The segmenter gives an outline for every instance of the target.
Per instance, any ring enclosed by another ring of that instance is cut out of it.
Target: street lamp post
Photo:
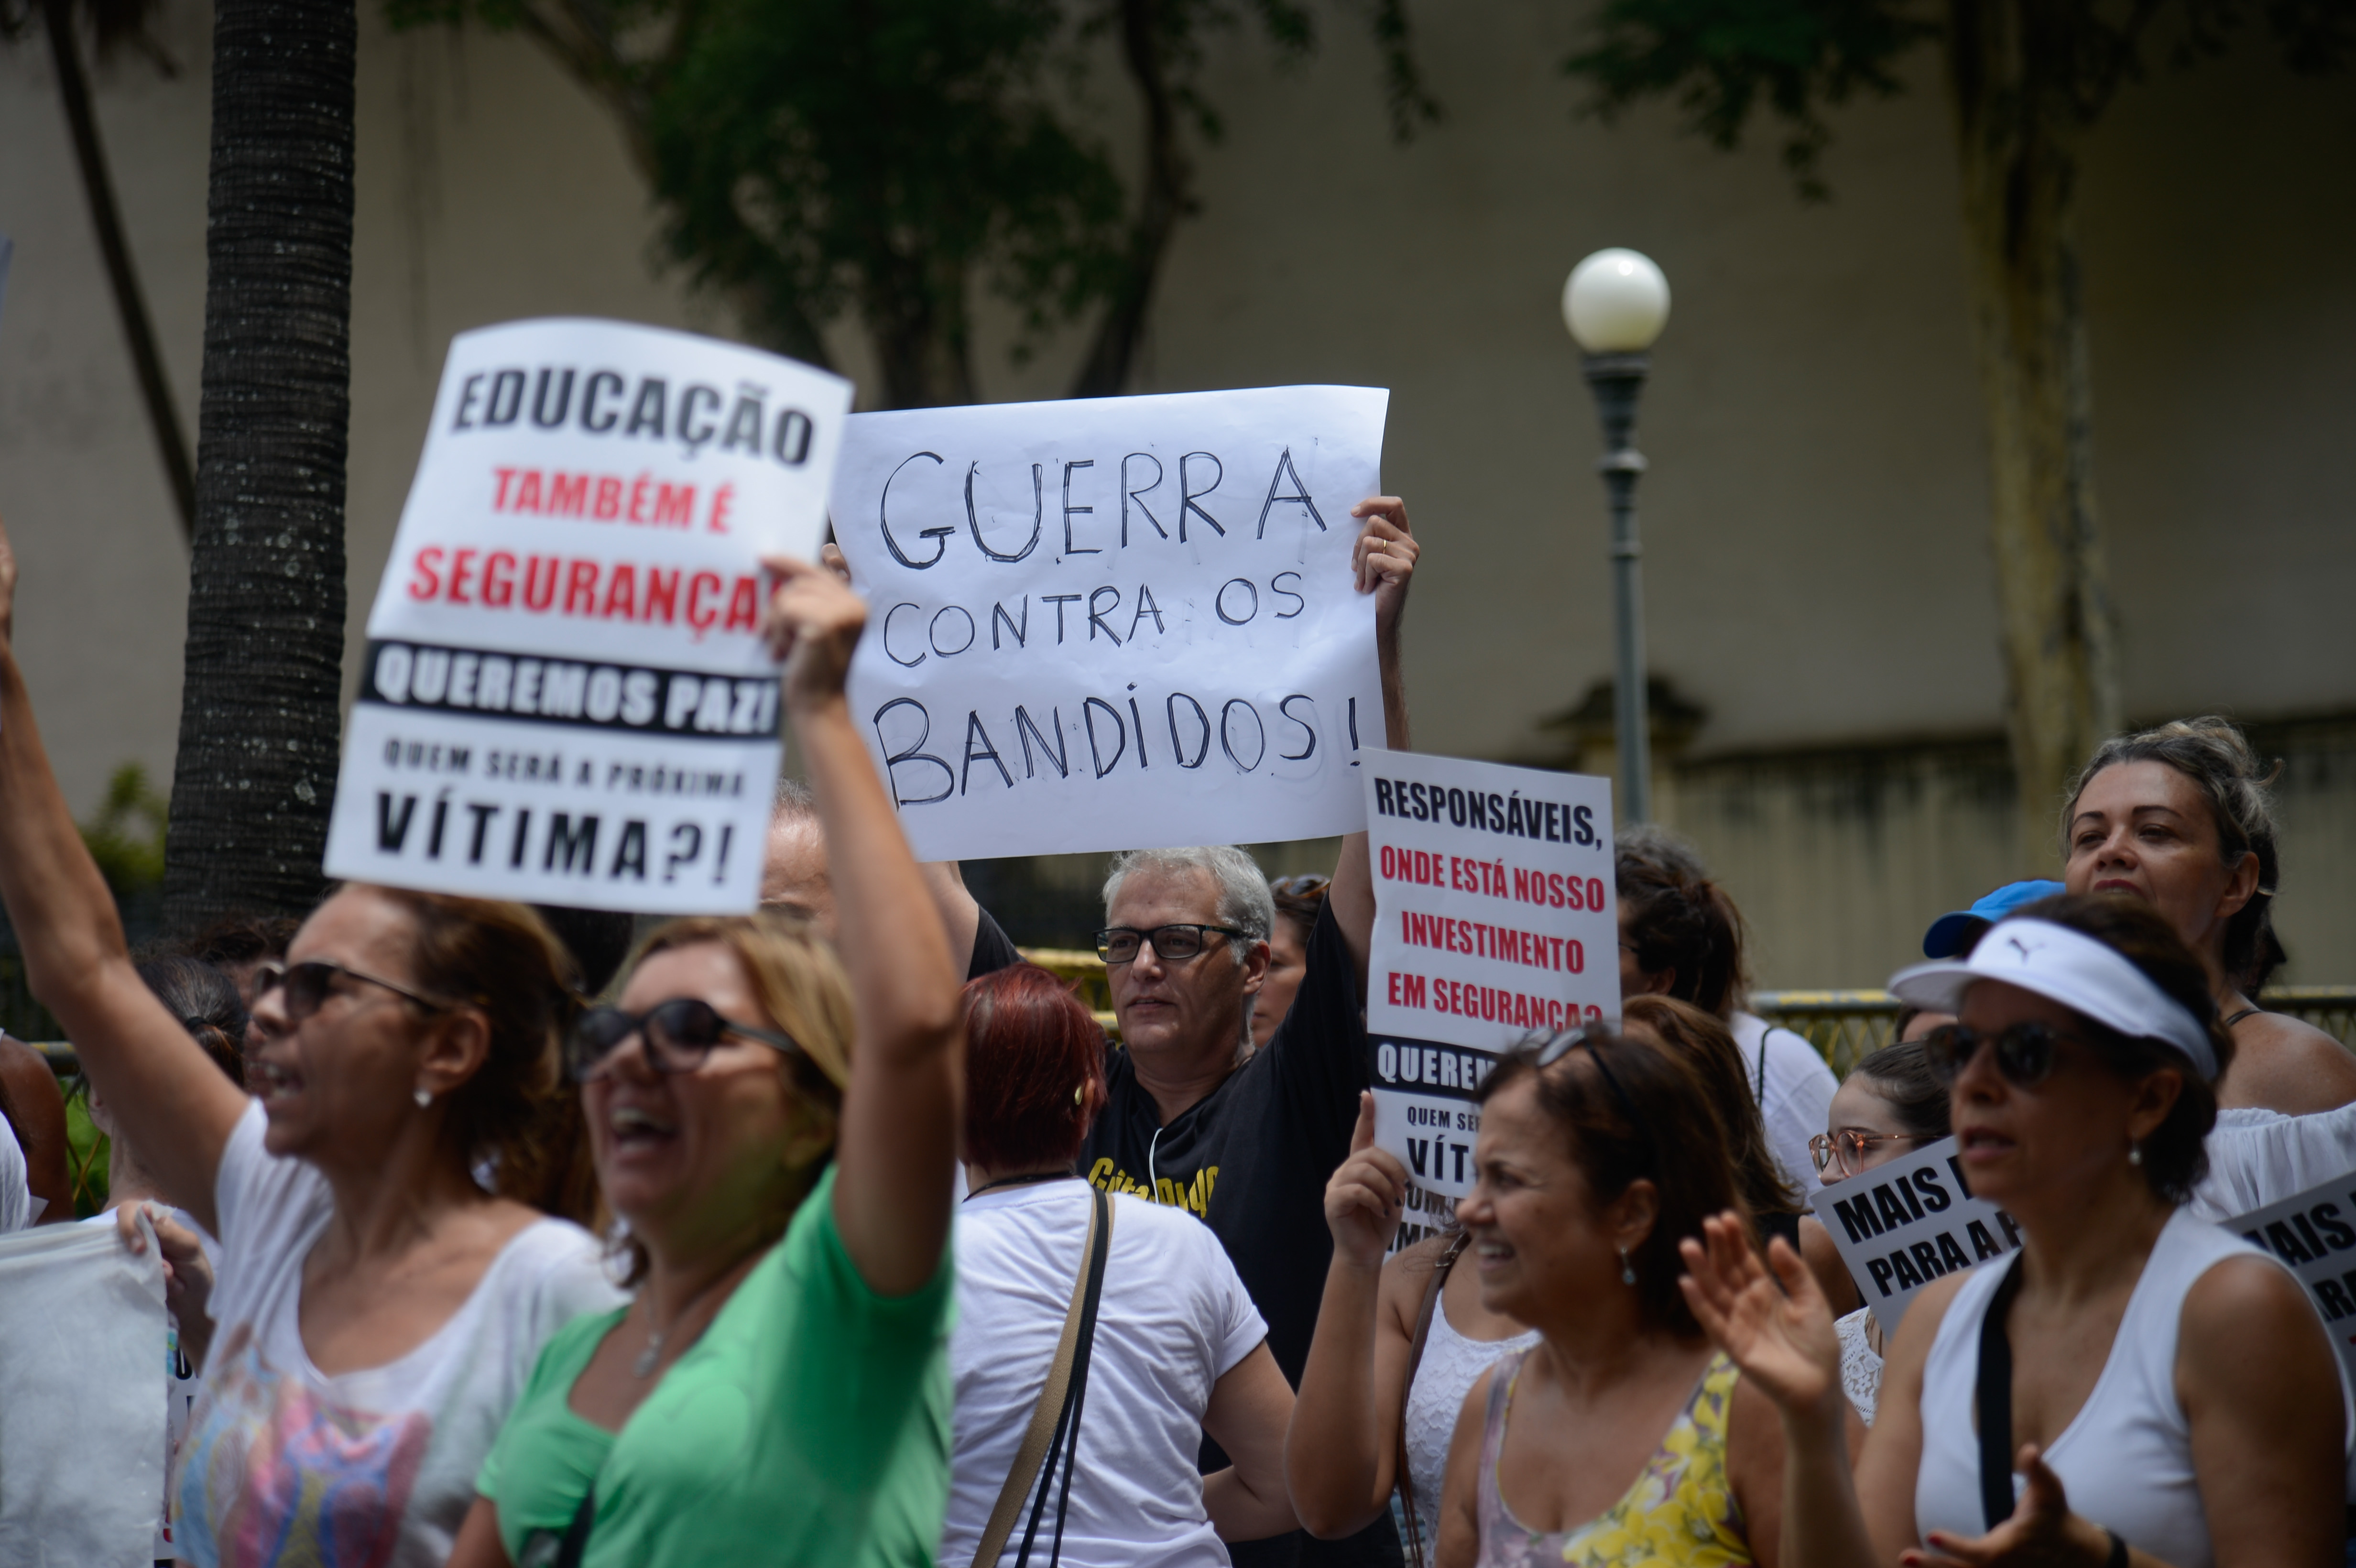
[[[1583,350],[1583,371],[1597,402],[1606,450],[1598,465],[1605,482],[1611,516],[1615,603],[1615,720],[1620,774],[1619,821],[1644,822],[1650,816],[1650,754],[1639,535],[1633,493],[1647,463],[1632,443],[1637,404],[1648,371],[1648,351],[1667,322],[1669,287],[1658,266],[1638,252],[1615,247],[1590,254],[1571,272],[1563,290],[1562,311],[1569,330]]]

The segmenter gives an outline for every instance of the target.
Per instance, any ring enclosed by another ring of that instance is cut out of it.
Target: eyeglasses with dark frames
[[[1216,933],[1236,939],[1248,934],[1235,928],[1203,923],[1173,923],[1147,930],[1125,927],[1104,928],[1096,933],[1096,945],[1100,956],[1108,966],[1133,963],[1142,945],[1150,942],[1157,957],[1165,962],[1184,962],[1197,956],[1204,950],[1208,933]]]
[[[586,1083],[607,1072],[620,1047],[635,1035],[644,1039],[647,1061],[654,1071],[665,1073],[693,1072],[704,1065],[715,1045],[730,1035],[743,1037],[791,1054],[807,1055],[797,1040],[786,1033],[728,1020],[701,998],[684,997],[669,1000],[636,1015],[610,1006],[591,1008],[575,1022],[567,1042],[566,1067],[574,1083]]]
[[[326,961],[316,960],[290,965],[269,960],[257,965],[253,973],[253,998],[257,1002],[271,991],[284,987],[284,1007],[290,1024],[299,1025],[314,1015],[334,992],[334,982],[338,976],[388,990],[433,1014],[449,1010],[458,1004],[426,994],[408,985]]]

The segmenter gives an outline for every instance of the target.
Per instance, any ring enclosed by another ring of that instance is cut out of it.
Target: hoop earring
[[[1623,1284],[1633,1286],[1637,1283],[1637,1277],[1629,1258],[1628,1250],[1624,1247],[1618,1249],[1622,1264],[1621,1279]]]

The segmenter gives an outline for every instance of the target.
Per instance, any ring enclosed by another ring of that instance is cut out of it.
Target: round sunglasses
[[[685,997],[667,1001],[637,1015],[614,1007],[598,1007],[586,1011],[574,1025],[567,1043],[566,1068],[573,1082],[584,1083],[605,1074],[619,1048],[634,1036],[644,1038],[648,1064],[659,1073],[694,1072],[705,1063],[712,1049],[727,1035],[747,1038],[783,1051],[801,1053],[799,1043],[785,1033],[730,1021],[700,998]]]

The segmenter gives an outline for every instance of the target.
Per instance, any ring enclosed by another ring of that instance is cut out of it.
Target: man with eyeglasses
[[[1288,1011],[1263,1050],[1252,1051],[1253,1009],[1269,973],[1275,900],[1252,857],[1234,846],[1132,851],[1118,859],[1105,886],[1106,926],[1098,934],[1123,1044],[1108,1054],[1108,1099],[1081,1152],[1079,1171],[1096,1185],[1190,1210],[1216,1232],[1268,1327],[1269,1351],[1296,1386],[1311,1343],[1332,1244],[1323,1209],[1324,1184],[1348,1154],[1361,1092],[1367,1084],[1363,997],[1375,909],[1366,836],[1347,836],[1307,945],[1306,966]],[[1402,502],[1376,496],[1353,509],[1366,524],[1353,553],[1358,589],[1375,593],[1377,647],[1390,748],[1407,748],[1407,722],[1398,671],[1398,626],[1417,555]],[[1356,1538],[1324,1543],[1298,1532],[1262,1542],[1229,1543],[1236,1568],[1269,1564],[1396,1564],[1402,1559],[1387,1515]],[[1226,1457],[1205,1440],[1205,1471],[1225,1466]]]

